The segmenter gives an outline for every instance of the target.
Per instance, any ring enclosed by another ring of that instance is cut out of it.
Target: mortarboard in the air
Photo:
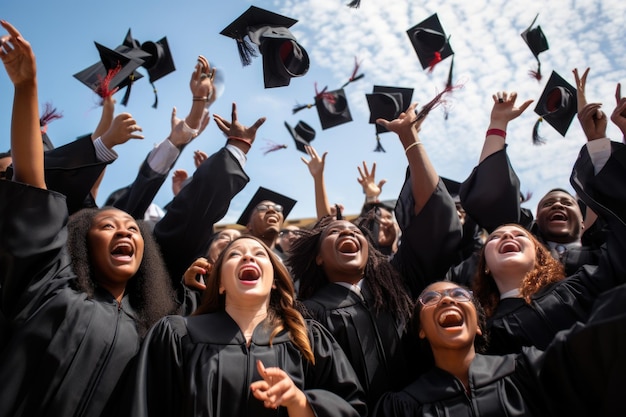
[[[315,104],[322,128],[323,129],[328,129],[352,121],[352,118],[344,89],[342,89],[320,93],[315,99]]]
[[[524,40],[530,49],[537,61],[537,70],[531,70],[529,74],[538,80],[542,79],[541,68],[541,64],[539,58],[539,54],[549,49],[549,46],[546,38],[540,26],[533,28],[533,27],[539,15],[537,14],[528,28],[521,33],[521,36]]]
[[[303,76],[308,72],[310,62],[307,52],[297,41],[294,35],[288,29],[298,21],[258,7],[252,6],[219,33],[236,40],[241,60],[244,66],[249,65],[252,57],[257,53],[247,40],[256,44],[263,57],[263,68],[265,89],[290,85],[291,78]]]
[[[538,120],[535,124],[533,131],[533,143],[538,144],[545,142],[538,134],[538,128],[541,121],[545,120],[564,137],[577,111],[577,94],[576,89],[558,74],[553,71],[534,110],[539,116]]]
[[[279,193],[263,187],[259,187],[237,221],[237,224],[245,226],[248,224],[250,217],[257,205],[263,201],[269,201],[282,206],[283,208],[283,219],[286,219],[288,215],[295,205],[297,201]]]
[[[366,97],[370,111],[369,123],[376,125],[376,135],[377,145],[375,151],[380,152],[385,152],[380,142],[379,134],[389,131],[375,121],[380,118],[391,121],[395,119],[404,111],[409,107],[413,93],[413,89],[409,88],[378,86],[374,86],[372,94],[366,94]]]
[[[141,49],[141,42],[135,39],[132,35],[130,27],[122,43],[114,49],[117,51],[134,58],[145,59],[149,58],[151,55],[150,53]]]
[[[299,121],[295,127],[290,126],[286,121],[285,125],[293,139],[298,150],[304,153],[307,153],[305,147],[307,145],[309,145],[312,140],[314,140],[316,133],[314,129],[309,125],[303,121]]]
[[[120,89],[131,85],[131,83],[143,77],[136,69],[140,67],[144,61],[138,58],[133,58],[127,55],[104,46],[96,42],[94,42],[99,52],[101,60],[87,68],[73,75],[76,78],[103,98],[109,95],[116,87]]]
[[[435,65],[453,54],[451,46],[449,42],[449,38],[445,33],[437,14],[436,13],[406,31],[421,64],[424,69],[429,68],[431,71]]]
[[[144,59],[143,67],[146,69],[149,75],[149,80],[153,88],[155,96],[155,101],[152,107],[155,108],[158,106],[158,99],[157,90],[154,84],[154,82],[176,70],[169,45],[166,37],[164,37],[157,42],[150,41],[142,42],[141,49],[149,54],[150,56]]]

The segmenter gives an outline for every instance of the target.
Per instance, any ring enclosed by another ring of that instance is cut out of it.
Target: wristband
[[[499,136],[505,139],[506,137],[506,131],[505,131],[501,129],[497,129],[493,128],[495,129],[488,129],[486,133],[486,136],[495,135],[495,136]]]
[[[242,142],[246,144],[251,147],[252,142],[251,141],[251,140],[239,137],[233,136],[228,136],[227,138],[228,140],[232,140]]]
[[[420,141],[416,141],[409,145],[405,148],[405,154],[412,148],[422,144],[422,142]]]

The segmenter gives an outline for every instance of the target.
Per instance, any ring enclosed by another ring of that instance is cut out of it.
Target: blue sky
[[[268,117],[249,156],[246,170],[252,181],[235,198],[223,222],[234,222],[259,186],[270,188],[298,200],[290,218],[315,216],[313,182],[284,125],[305,121],[317,131],[312,145],[321,153],[327,151],[326,180],[330,202],[343,202],[348,213],[358,212],[365,198],[357,181],[357,165],[376,162],[378,179],[386,178],[382,199],[396,198],[404,178],[406,159],[398,139],[391,132],[380,135],[387,153],[375,153],[375,126],[368,124],[369,112],[365,96],[376,85],[414,88],[413,101],[424,104],[445,86],[450,60],[443,61],[431,74],[422,69],[405,31],[436,12],[455,50],[454,79],[464,85],[450,97],[450,116],[445,120],[441,109],[435,109],[424,123],[420,135],[439,175],[461,181],[469,175],[479,156],[492,105],[491,94],[498,90],[518,91],[519,100],[538,99],[552,70],[573,84],[572,69],[591,67],[587,91],[588,100],[602,102],[608,115],[613,109],[616,82],[626,83],[626,57],[623,46],[626,3],[617,0],[557,1],[456,0],[409,2],[402,0],[362,0],[360,9],[349,9],[342,0],[257,1],[233,0],[219,2],[212,0],[109,2],[5,0],[0,17],[14,24],[32,44],[38,59],[40,104],[50,102],[62,112],[64,117],[51,123],[47,132],[57,147],[93,130],[101,116],[95,95],[71,75],[99,60],[93,41],[114,48],[121,43],[128,29],[142,42],[167,36],[177,71],[157,81],[159,108],[152,109],[153,95],[147,77],[135,83],[128,106],[117,105],[116,112],[130,112],[142,127],[146,139],[118,147],[119,159],[108,167],[97,201],[102,204],[109,193],[131,181],[146,154],[169,133],[171,108],[176,105],[179,115],[185,115],[190,105],[188,81],[198,54],[204,55],[225,74],[225,91],[210,111],[229,118],[232,101],[238,104],[240,120],[249,126],[260,116]],[[292,79],[290,86],[264,90],[261,58],[242,68],[234,41],[218,33],[248,8],[251,4],[298,20],[291,30],[310,56],[311,64],[306,76]],[[509,156],[522,181],[522,191],[534,193],[527,206],[534,211],[537,201],[550,187],[569,187],[569,171],[585,138],[575,118],[565,138],[545,123],[539,129],[548,142],[541,146],[532,145],[531,134],[536,117],[533,105],[509,126],[507,139]],[[322,131],[315,109],[292,114],[294,105],[312,102],[316,84],[338,89],[351,74],[356,56],[361,62],[362,79],[346,87],[353,122]],[[539,12],[538,23],[548,39],[550,49],[540,55],[544,77],[540,83],[526,75],[537,63],[520,35]],[[175,167],[193,173],[192,154],[197,148],[211,154],[225,143],[213,120],[205,132],[186,148]],[[8,148],[13,87],[3,73],[0,77],[0,150]],[[173,197],[169,178],[154,201],[162,207]],[[263,155],[268,141],[289,146],[285,149]],[[608,136],[620,140],[619,130],[609,123]]]

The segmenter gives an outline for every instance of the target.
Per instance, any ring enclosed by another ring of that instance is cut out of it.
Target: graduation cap
[[[141,42],[134,38],[133,38],[130,27],[124,39],[122,44],[115,48],[116,51],[123,53],[134,58],[145,59],[149,58],[152,54],[141,49]]]
[[[453,54],[449,41],[449,37],[445,34],[444,30],[436,13],[406,31],[408,35],[421,64],[424,69],[428,68],[431,72],[435,65]]]
[[[295,127],[290,126],[286,121],[285,125],[293,139],[298,150],[306,154],[305,146],[310,144],[310,143],[315,137],[316,133],[314,129],[309,125],[303,121],[299,121]]]
[[[295,37],[288,29],[298,21],[257,7],[252,6],[224,29],[220,33],[236,40],[242,64],[245,66],[251,64],[251,57],[256,56],[256,52],[246,39],[257,45],[263,57],[264,88],[271,88],[289,85],[291,78],[303,76],[308,72],[310,61],[306,50],[297,42]]]
[[[315,99],[315,104],[322,128],[323,129],[327,129],[352,121],[352,118],[345,93],[346,92],[342,89],[332,91],[319,94]]]
[[[140,67],[144,61],[138,58],[134,58],[121,52],[110,49],[96,42],[94,42],[99,52],[101,60],[87,68],[73,75],[77,79],[87,86],[103,98],[110,96],[115,88],[121,89],[125,87],[129,88],[133,82],[144,77],[136,69]]]
[[[263,187],[259,187],[237,221],[237,224],[245,226],[247,225],[250,218],[257,205],[264,201],[269,201],[282,206],[283,208],[283,219],[286,219],[288,215],[295,205],[297,201],[286,196]]]
[[[539,15],[537,14],[527,29],[521,33],[521,36],[524,40],[530,49],[537,61],[537,70],[531,70],[529,74],[538,80],[542,79],[541,68],[541,64],[539,58],[539,54],[549,49],[549,46],[546,38],[540,26],[534,28],[532,27],[535,23]]]
[[[539,137],[538,130],[540,122],[544,119],[564,137],[577,111],[577,94],[576,89],[558,74],[553,71],[534,110],[540,116],[533,129],[533,143],[538,144],[545,143],[544,139]]]
[[[386,120],[394,120],[404,111],[409,107],[414,90],[411,88],[407,88],[380,86],[374,86],[372,94],[366,94],[366,97],[370,111],[369,123],[376,125],[376,134],[377,146],[375,149],[376,152],[385,152],[380,142],[379,133],[389,132],[386,128],[376,123],[377,119],[382,118]]]
[[[158,103],[157,89],[154,85],[155,81],[176,70],[169,45],[166,37],[164,37],[157,42],[147,41],[141,45],[141,49],[149,54],[149,57],[145,59],[143,66],[147,71],[149,75],[149,80],[153,88],[155,96],[155,101],[152,107],[157,109]]]

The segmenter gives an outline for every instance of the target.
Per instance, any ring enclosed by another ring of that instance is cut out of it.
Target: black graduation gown
[[[502,224],[511,223],[518,223],[530,231],[543,243],[548,247],[545,239],[540,232],[533,220],[532,213],[521,206],[520,197],[520,182],[510,163],[505,148],[491,155],[476,166],[469,177],[462,184],[460,190],[461,203],[469,216],[490,233]],[[563,264],[567,276],[575,273],[581,266],[589,264],[597,265],[601,254],[600,246],[604,243],[597,239],[587,239],[583,233],[582,242],[584,246],[569,249],[564,256],[552,255]],[[454,281],[462,283],[471,279],[471,276],[462,276]]]
[[[213,225],[223,218],[227,212],[232,198],[243,189],[250,180],[235,157],[224,147],[213,154],[195,171],[192,181],[182,189],[172,201],[165,216],[154,226],[154,234],[160,247],[174,287],[178,289],[179,299],[181,303],[185,297],[184,290],[181,280],[186,269],[199,257],[204,255],[208,244],[213,233]],[[192,312],[189,307],[186,312]]]
[[[555,414],[571,416],[626,416],[626,404],[623,398],[626,385],[626,309],[626,285],[622,285],[605,293],[599,298],[594,306],[593,312],[587,323],[574,325],[569,331],[559,332],[553,344],[545,351],[545,362],[540,375],[547,396],[551,399]]]
[[[476,354],[469,370],[469,390],[467,394],[462,383],[452,375],[442,369],[434,367],[401,391],[386,393],[380,400],[371,415],[375,417],[416,417],[421,416],[472,417],[535,416],[550,415],[547,411],[547,404],[539,384],[537,369],[541,361],[541,351],[534,349],[525,349],[523,353],[513,355],[493,356]]]
[[[562,281],[543,289],[532,297],[531,303],[527,304],[520,300],[502,299],[493,317],[488,321],[488,329],[490,336],[490,344],[488,349],[490,353],[504,353],[517,352],[521,346],[536,346],[544,350],[557,333],[561,330],[567,329],[578,321],[586,322],[596,298],[602,293],[626,281],[626,210],[623,205],[626,199],[626,185],[620,183],[626,176],[626,147],[621,147],[614,151],[603,169],[596,176],[585,145],[575,164],[572,175],[572,184],[586,204],[593,208],[608,226],[607,242],[603,250],[598,266],[587,265]],[[611,185],[611,195],[602,191],[607,184]]]
[[[269,409],[251,393],[250,384],[261,379],[256,369],[256,361],[261,360],[266,367],[279,367],[291,376],[296,386],[304,392],[317,417],[362,416],[367,414],[363,392],[353,371],[341,350],[332,337],[319,323],[308,320],[309,339],[315,356],[315,365],[310,364],[302,356],[285,331],[279,332],[270,345],[269,338],[272,329],[262,323],[255,328],[249,348],[238,326],[226,312],[218,312],[191,317],[168,316],[157,323],[150,331],[138,357],[136,379],[131,386],[134,391],[129,414],[134,417],[157,416],[203,416],[208,417],[287,416],[287,408]]]
[[[404,352],[405,323],[398,322],[390,313],[375,311],[366,275],[363,286],[364,299],[347,288],[337,284],[329,283],[303,302],[313,317],[329,329],[347,355],[367,394],[369,405],[373,405],[382,393],[394,389],[398,389],[406,384],[412,372],[407,368],[409,355]],[[418,215],[413,214],[413,200],[408,179],[398,201],[397,218],[403,232],[402,241],[397,252],[390,261],[404,278],[414,299],[429,282],[443,279],[450,260],[454,258],[457,246],[461,238],[461,227],[454,202],[441,181],[426,205]]]
[[[65,197],[57,193],[9,181],[0,181],[0,309],[6,321],[0,337],[0,378],[2,385],[0,392],[0,416],[99,416],[129,362],[138,353],[139,341],[133,310],[125,296],[120,305],[109,293],[101,290],[91,299],[70,287],[70,282],[75,279],[66,248],[68,215]]]

